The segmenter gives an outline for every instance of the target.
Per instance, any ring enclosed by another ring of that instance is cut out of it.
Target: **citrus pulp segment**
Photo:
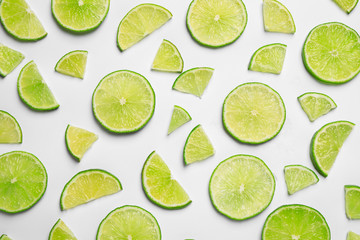
[[[0,144],[3,143],[11,144],[12,143],[22,143],[22,131],[20,126],[15,118],[11,115],[5,111],[0,110]]]
[[[78,50],[76,50],[68,53],[63,56],[57,63],[55,67],[55,70],[60,73],[74,77],[82,79],[84,78],[85,71],[86,67],[88,51]]]
[[[64,222],[60,219],[59,219],[52,228],[49,234],[49,240],[77,240],[77,239],[73,233]]]
[[[283,33],[292,34],[296,32],[296,29],[294,21],[292,16],[288,9],[282,4],[279,2],[275,0],[264,0],[263,3],[263,15],[264,27],[265,31],[272,32],[278,32]]]
[[[253,55],[250,61],[249,68],[249,70],[276,74],[280,74],[282,70],[286,52],[286,45],[279,43],[276,43],[272,44],[266,45],[256,50],[256,51]]]
[[[22,61],[25,57],[23,54],[0,43],[0,76],[5,77],[15,69]]]
[[[346,185],[345,188],[345,206],[346,214],[347,218],[351,220],[354,219],[360,219],[360,187],[358,186],[350,185]]]
[[[334,0],[335,3],[343,10],[347,13],[349,14],[356,6],[358,2],[358,0]]]
[[[289,165],[284,167],[285,181],[287,186],[288,194],[290,195],[305,188],[317,183],[319,179],[315,173],[310,169],[304,166],[300,165]]]
[[[326,114],[337,107],[336,103],[330,97],[326,95],[321,93],[311,92],[307,92],[298,97],[298,100],[302,108],[307,115],[310,121],[312,122],[316,120],[318,118]]]
[[[164,39],[158,50],[152,65],[152,69],[154,70],[168,72],[182,72],[184,63],[181,55],[179,51],[175,45],[169,41],[165,39]]]
[[[192,119],[189,113],[183,108],[179,106],[175,105],[174,106],[174,107],[170,123],[168,129],[168,135],[184,124],[188,122]]]
[[[67,148],[72,156],[75,157],[79,162],[83,156],[86,152],[91,146],[98,138],[99,137],[95,134],[91,132],[84,129],[68,125],[65,134],[65,139],[67,147]]]
[[[345,240],[360,240],[360,235],[355,233],[351,231],[349,231],[347,235],[347,239]]]

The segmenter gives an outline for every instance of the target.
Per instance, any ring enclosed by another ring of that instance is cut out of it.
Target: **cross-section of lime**
[[[358,2],[358,0],[333,0],[339,7],[347,13],[349,14],[356,6]]]
[[[0,240],[13,240],[5,234],[4,234],[0,236]]]
[[[282,70],[283,64],[285,59],[286,49],[287,46],[283,44],[278,43],[274,43],[274,44],[265,45],[257,50],[256,51],[253,55],[250,61],[249,68],[249,70],[276,74],[280,74]]]
[[[80,161],[83,156],[86,152],[98,138],[99,137],[95,134],[91,132],[84,129],[68,125],[65,134],[65,139],[67,147],[68,150],[73,157],[79,161]]]
[[[49,240],[77,240],[77,239],[73,233],[64,222],[60,219],[59,219],[52,228],[49,234]]]
[[[345,205],[346,215],[350,220],[355,219],[360,219],[360,187],[358,186],[350,185],[346,185],[345,188]]]
[[[154,70],[168,72],[182,72],[184,63],[181,55],[179,51],[175,45],[169,41],[164,39],[162,43],[159,48],[152,65],[152,69]]]
[[[22,131],[20,126],[15,118],[7,112],[5,111],[0,110],[0,144],[3,143],[9,144],[14,143],[22,143]]]
[[[56,71],[63,74],[82,79],[84,78],[85,71],[86,67],[88,51],[77,50],[68,53],[63,56],[57,63],[55,67],[55,71]]]
[[[279,2],[275,0],[264,0],[263,3],[263,15],[264,27],[265,31],[272,32],[276,32],[292,34],[296,32],[296,29],[294,21],[291,14],[287,8],[282,4]]]
[[[351,231],[349,231],[347,235],[347,239],[345,240],[360,240],[360,235],[355,233]]]
[[[300,165],[289,165],[284,167],[285,181],[287,186],[288,194],[290,195],[305,188],[317,183],[319,179],[315,173],[310,169],[304,166]]]
[[[307,115],[310,121],[312,122],[316,120],[318,118],[326,114],[337,107],[336,103],[328,96],[324,94],[320,93],[312,92],[307,92],[309,93],[305,93],[298,97],[298,100],[302,108]]]
[[[175,105],[174,106],[174,107],[171,119],[168,130],[168,134],[170,134],[171,133],[184,124],[188,122],[192,119],[190,115],[186,110],[179,106]]]
[[[23,54],[4,45],[0,43],[0,76],[5,77],[15,69],[22,61],[25,58]]]

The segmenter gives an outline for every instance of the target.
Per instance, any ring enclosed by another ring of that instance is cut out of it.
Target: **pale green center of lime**
[[[128,235],[128,240],[132,240],[132,236],[130,235]]]
[[[120,100],[120,104],[122,105],[126,104],[126,100],[123,96]]]
[[[216,21],[220,20],[220,16],[218,15],[217,14],[214,18],[215,22]]]
[[[329,52],[331,53],[330,54],[334,57],[338,57],[338,51],[337,50],[333,50]]]
[[[292,235],[292,240],[299,240],[300,238],[300,236],[296,235]]]
[[[16,177],[12,179],[11,182],[12,184],[16,182],[17,182],[17,178]]]
[[[254,110],[252,110],[251,113],[253,116],[257,116],[258,115],[258,111]]]
[[[84,4],[83,0],[79,0],[79,4],[78,2],[79,6],[83,6]]]
[[[240,187],[240,193],[242,193],[245,189],[245,188],[244,184],[241,184]]]

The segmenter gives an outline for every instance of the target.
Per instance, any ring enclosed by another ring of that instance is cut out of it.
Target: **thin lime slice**
[[[168,135],[186,123],[192,120],[192,119],[189,113],[183,108],[179,106],[175,105],[174,106],[174,107],[171,119],[168,130]]]
[[[296,192],[315,184],[319,181],[319,179],[315,173],[310,169],[304,166],[300,165],[289,165],[284,167],[285,181],[287,186],[288,194],[290,195],[295,193]]]
[[[259,144],[270,140],[276,136],[280,131],[285,121],[286,115],[285,106],[281,97],[275,90],[264,84],[263,83],[252,83],[247,83],[240,85],[230,92],[226,98],[223,105],[223,124],[228,133],[238,141],[251,144]]]
[[[256,51],[253,55],[250,61],[249,68],[249,70],[276,74],[280,74],[282,70],[283,64],[285,59],[286,49],[287,46],[283,44],[279,43],[275,43],[273,44],[266,45],[256,50]]]
[[[345,188],[345,205],[346,215],[350,220],[355,219],[360,219],[360,187],[358,186],[350,185],[346,185]]]
[[[106,16],[108,12],[110,4],[110,0],[52,0],[52,7],[51,5],[53,15],[59,25],[68,30],[75,32],[87,32],[95,29],[102,23]]]
[[[329,84],[341,84],[349,81],[355,77],[360,71],[360,61],[357,60],[360,58],[360,38],[357,32],[353,29],[341,23],[335,22],[331,22],[329,23],[321,24],[312,29],[305,41],[303,48],[303,61],[305,66],[309,73],[319,81]]]
[[[16,119],[11,115],[8,112],[0,110],[0,144],[3,143],[9,144],[16,143],[22,143],[22,131],[20,126]]]
[[[247,23],[247,12],[244,3],[240,0],[193,0],[188,8],[187,17],[187,27],[191,35],[196,41],[202,45],[215,48],[224,46],[234,42],[242,35]]]
[[[333,165],[340,150],[343,144],[351,132],[355,124],[347,121],[335,121],[337,122],[332,122],[325,125],[316,132],[313,137],[311,142],[310,151],[310,156],[314,166],[317,170],[322,176],[327,177],[330,170]]]
[[[302,205],[292,204],[294,205],[284,205],[273,211],[267,218],[264,225],[262,233],[262,240],[330,240],[331,238],[330,229],[325,219],[320,212],[308,206]]]
[[[49,240],[77,240],[77,239],[73,233],[64,222],[60,219],[59,219],[52,228],[49,235]]]
[[[118,28],[117,39],[117,44],[121,51],[123,51],[129,48],[143,39],[154,31],[162,26],[173,17],[170,11],[163,7],[158,5],[146,3],[147,4],[141,4],[137,6],[130,10],[120,23]]]
[[[139,74],[128,70],[121,70],[109,74],[102,79],[94,91],[92,102],[94,115],[103,127],[112,132],[119,133],[126,133],[138,131],[146,125],[153,115],[155,107],[155,94],[151,85],[146,78]]]
[[[184,147],[183,154],[184,161],[186,165],[191,164],[191,163],[204,160],[214,155],[215,154],[215,150],[210,141],[208,137],[200,124],[199,124],[192,130],[188,136]]]
[[[63,74],[82,79],[84,78],[85,71],[86,67],[88,51],[78,50],[76,50],[68,53],[63,56],[57,63],[55,67],[55,71],[56,71]]]
[[[11,213],[15,213],[24,211],[30,208],[38,202],[45,192],[47,185],[47,175],[46,170],[38,158],[29,153],[21,151],[15,151],[7,153],[0,156],[0,211]]]
[[[168,72],[182,72],[184,63],[181,55],[179,51],[175,45],[169,41],[167,40],[165,38],[159,48],[152,65],[152,69],[154,70]]]
[[[336,103],[328,96],[324,94],[315,92],[307,92],[298,97],[298,100],[302,108],[307,115],[310,121],[312,122],[314,121],[318,118],[326,114],[337,107]]]
[[[4,234],[0,236],[0,240],[13,240],[5,234]]]
[[[355,233],[351,231],[349,231],[347,235],[347,239],[345,240],[360,240],[360,235]]]
[[[349,14],[356,6],[358,2],[358,0],[333,0],[339,7],[347,13]]]
[[[91,132],[84,129],[68,125],[65,134],[65,139],[67,147],[68,150],[73,157],[79,161],[80,161],[83,156],[86,152],[98,138],[99,137],[95,134]]]
[[[294,21],[291,14],[287,8],[282,4],[279,2],[275,0],[264,0],[263,3],[263,15],[264,27],[265,31],[272,32],[276,32],[283,33],[292,34],[296,32],[296,29]]]
[[[153,240],[161,240],[161,233],[159,225],[157,221],[153,215],[149,212],[144,209],[137,206],[132,206],[126,205],[115,209],[106,216],[102,221],[99,226],[96,239],[99,240],[116,239]]]
[[[66,210],[75,207],[79,205],[84,204],[102,197],[116,193],[122,190],[121,182],[113,175],[106,171],[98,169],[91,169],[80,172],[70,179],[63,189],[60,200],[60,205],[62,210]]]
[[[0,3],[0,19],[6,31],[15,38],[19,40],[28,41],[36,41],[41,39],[45,37],[47,33],[39,20],[35,14],[29,6],[25,0],[2,0]]]
[[[5,77],[15,69],[22,61],[25,58],[23,54],[4,45],[0,43],[0,76]]]

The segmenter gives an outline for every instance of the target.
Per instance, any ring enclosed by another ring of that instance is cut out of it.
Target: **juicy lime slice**
[[[14,143],[22,143],[22,131],[20,126],[14,117],[8,113],[4,111],[0,110],[0,143],[5,143],[9,144]]]
[[[52,0],[52,12],[54,17],[59,24],[59,25],[68,30],[76,32],[87,32],[95,29],[102,23],[106,16],[108,12],[110,4],[110,0]]]
[[[27,41],[36,41],[41,39],[45,37],[47,33],[39,20],[35,14],[31,9],[25,0],[2,0],[0,3],[0,19],[6,31],[15,38],[20,40]]]
[[[56,71],[63,74],[82,79],[84,78],[85,71],[86,67],[88,51],[77,50],[68,53],[63,56],[57,63],[55,67],[55,71]]]
[[[183,154],[184,161],[186,165],[190,164],[197,161],[201,161],[206,159],[214,155],[215,154],[215,150],[205,132],[200,124],[199,124],[192,130],[188,136],[184,147]]]
[[[144,209],[137,206],[130,206],[126,205],[115,209],[106,216],[102,221],[99,226],[96,239],[99,240],[116,239],[157,240],[161,240],[161,233],[159,225],[157,221],[153,215],[149,212]]]
[[[60,219],[59,219],[52,228],[49,235],[49,240],[77,240],[77,239],[73,233],[64,222]]]
[[[303,61],[306,68],[313,77],[322,82],[329,84],[341,84],[349,81],[355,77],[360,71],[360,61],[357,60],[360,58],[360,38],[357,32],[353,29],[341,23],[335,22],[320,24],[311,30],[305,41],[303,48]]]
[[[7,153],[0,156],[0,211],[11,213],[15,213],[24,211],[30,208],[38,202],[45,192],[47,185],[47,172],[40,160],[33,155],[29,153],[21,151],[15,151]]]
[[[280,131],[285,121],[286,115],[285,106],[282,99],[278,93],[267,85],[260,83],[245,83],[235,88],[226,98],[223,105],[223,124],[228,133],[237,140],[244,143],[257,144],[268,141],[275,137]]]
[[[275,180],[271,171],[261,159],[250,155],[234,155],[220,163],[213,172],[211,177],[209,187],[211,200],[216,209],[221,213],[230,218],[236,220],[244,220],[256,216],[266,209],[271,202],[272,201],[275,189]]]
[[[176,209],[183,208],[191,203],[191,201],[188,195],[179,183],[173,177],[170,170],[166,164],[158,154],[154,150],[148,157],[143,167],[142,174],[142,184],[144,191],[149,199],[154,203],[159,206],[168,209]]]
[[[0,236],[0,240],[13,240],[5,234],[4,234]]]
[[[193,0],[188,8],[187,17],[187,26],[191,35],[196,41],[202,45],[210,47],[221,47],[229,44],[237,40],[243,32],[247,23],[247,12],[244,3],[240,0]]]
[[[152,69],[154,70],[168,72],[182,72],[184,63],[181,55],[177,48],[174,44],[169,41],[164,39],[162,43],[159,48],[152,65]]]
[[[355,124],[347,121],[335,121],[327,124],[320,128],[314,135],[311,142],[310,152],[310,156],[314,166],[317,170],[322,176],[327,177],[330,170],[333,165],[340,150],[344,142],[351,132]]]
[[[0,43],[0,76],[5,77],[15,69],[22,61],[25,58],[23,54],[4,45]]]
[[[302,205],[292,204],[294,205],[284,205],[273,211],[267,218],[264,225],[262,233],[262,240],[296,240],[294,239],[303,240],[331,240],[330,230],[328,225],[324,217],[316,210],[308,206]]]
[[[80,172],[73,177],[65,186],[62,192],[60,200],[60,205],[62,210],[66,210],[91,201],[95,200],[104,196],[110,195],[118,192],[122,190],[121,182],[113,175],[106,171],[98,169],[91,169]]]
[[[360,240],[360,235],[355,233],[351,231],[349,231],[347,235],[347,239],[345,240]]]
[[[190,115],[186,110],[179,106],[175,105],[174,106],[174,107],[171,119],[168,130],[168,135],[184,124],[188,122],[192,119]]]
[[[73,157],[79,161],[80,161],[83,156],[86,152],[91,146],[98,138],[99,137],[95,134],[91,132],[84,129],[68,125],[65,133],[65,137],[67,148],[70,153]]]
[[[286,45],[279,43],[275,43],[273,44],[266,45],[256,50],[256,51],[253,55],[250,61],[249,68],[249,70],[268,73],[279,74],[281,73],[285,57],[286,51]]]
[[[296,32],[296,29],[294,21],[291,14],[287,8],[282,4],[279,2],[275,0],[264,0],[263,3],[263,15],[264,27],[265,31],[272,32],[278,32],[283,33],[292,34]]]
[[[334,0],[335,3],[343,10],[347,13],[349,14],[356,6],[358,2],[358,0]]]
[[[305,188],[317,183],[319,179],[315,173],[310,169],[304,166],[300,165],[289,165],[284,167],[285,181],[287,186],[288,194],[290,195]]]
[[[326,114],[337,107],[336,103],[328,96],[324,94],[315,92],[307,92],[298,97],[298,100],[302,108],[307,115],[310,121],[312,122],[314,121],[318,118]]]
[[[118,28],[117,39],[117,44],[121,51],[123,51],[129,48],[147,36],[154,31],[162,26],[168,21],[172,18],[171,12],[161,6],[153,4],[145,3],[147,4],[141,4],[137,6],[130,10],[120,23]]]
[[[346,215],[350,220],[355,219],[360,219],[360,187],[358,186],[350,185],[346,185],[345,188],[345,205]]]
[[[138,131],[146,125],[153,115],[155,107],[155,94],[149,82],[141,74],[126,70],[121,70],[109,74],[102,79],[96,88],[93,94],[93,111],[96,118],[104,128],[112,132],[119,133],[126,133]]]

